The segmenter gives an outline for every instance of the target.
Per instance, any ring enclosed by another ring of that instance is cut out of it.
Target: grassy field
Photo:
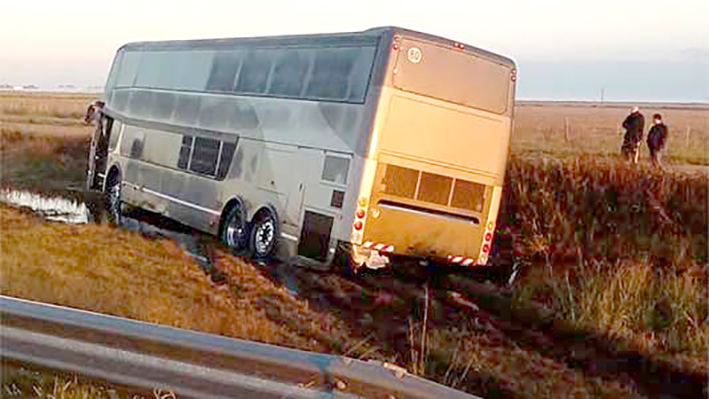
[[[623,136],[622,122],[629,112],[630,106],[624,105],[581,103],[522,102],[515,107],[515,118],[511,146],[512,155],[551,155],[557,158],[587,154],[594,155],[618,155]],[[641,108],[646,120],[645,138],[652,121],[652,114],[660,113],[669,128],[666,156],[669,163],[687,163],[703,165],[709,165],[709,105],[688,107],[677,106],[670,104],[653,104]],[[643,141],[641,148],[641,159],[649,160],[647,147]]]
[[[649,357],[668,360],[691,370],[705,370],[709,360],[709,293],[707,247],[709,179],[706,174],[671,171],[660,173],[645,166],[631,167],[614,156],[622,138],[617,127],[627,112],[626,107],[596,107],[586,104],[525,103],[518,106],[499,228],[513,238],[514,250],[526,265],[514,289],[514,303],[523,304],[534,300],[554,311],[557,317],[581,330],[592,330],[638,348]],[[613,396],[632,397],[638,393],[632,385],[596,377],[517,343],[495,339],[464,322],[457,328],[432,328],[428,334],[429,348],[424,367],[412,360],[411,354],[390,349],[393,343],[377,341],[362,321],[354,324],[343,321],[336,309],[316,310],[305,300],[295,298],[254,266],[220,252],[215,256],[220,268],[229,278],[230,284],[215,283],[171,240],[153,239],[100,225],[75,226],[51,223],[3,206],[0,210],[1,292],[6,294],[127,317],[298,348],[391,360],[436,380],[474,393],[521,397]],[[81,117],[92,95],[24,94],[0,93],[1,186],[77,198],[84,183],[90,127],[82,126]],[[708,164],[709,121],[707,108],[681,109],[658,107],[672,129],[668,149],[671,164]],[[420,335],[420,324],[410,323],[411,336]],[[643,109],[648,118],[655,109]]]

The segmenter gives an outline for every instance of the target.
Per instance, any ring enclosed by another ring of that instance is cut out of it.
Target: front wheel
[[[115,174],[110,181],[107,191],[107,218],[109,223],[116,226],[119,226],[121,222],[122,211],[121,206],[121,178]]]
[[[278,231],[278,223],[274,214],[270,211],[263,211],[254,218],[250,235],[249,248],[253,258],[257,260],[264,260],[272,256],[275,251]]]

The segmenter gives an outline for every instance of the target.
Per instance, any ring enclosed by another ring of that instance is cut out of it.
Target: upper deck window
[[[487,59],[477,55],[461,51],[452,47],[448,48],[441,45],[405,38],[399,51],[394,84],[399,89],[498,114],[507,113],[510,103],[511,67]]]
[[[277,60],[268,92],[269,94],[280,95],[295,97],[300,96],[305,79],[309,66],[309,60],[306,52],[295,50],[288,50],[281,53]]]
[[[137,87],[151,89],[263,96],[357,103],[363,103],[369,82],[376,49],[376,43],[361,44],[349,44],[341,46],[292,45],[281,47],[248,48],[238,47],[228,50],[161,50],[157,51],[135,50],[122,52],[116,64],[114,89]]]
[[[235,83],[235,79],[240,60],[236,52],[225,51],[215,53],[213,60],[212,66],[206,88],[209,91],[213,91],[228,92],[232,91]]]
[[[244,62],[238,78],[238,82],[235,91],[238,92],[260,94],[266,92],[266,87],[271,69],[272,59],[273,54],[268,51],[258,50],[246,52]]]

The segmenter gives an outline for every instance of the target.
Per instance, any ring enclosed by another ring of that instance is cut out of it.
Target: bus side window
[[[235,152],[236,144],[235,142],[223,142],[222,145],[221,155],[216,178],[219,180],[224,180],[228,172]]]
[[[218,155],[220,150],[220,141],[218,140],[201,137],[195,137],[194,144],[194,148],[192,154],[192,158],[189,167],[190,171],[205,175],[214,176],[216,171]]]
[[[188,166],[190,157],[191,156],[192,148],[193,137],[185,135],[182,139],[182,147],[181,145],[177,166],[178,168],[186,170]]]
[[[349,168],[349,160],[348,158],[326,155],[323,168],[321,179],[330,182],[341,185],[347,185],[347,176]]]

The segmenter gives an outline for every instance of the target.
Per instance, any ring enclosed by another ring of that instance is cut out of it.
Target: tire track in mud
[[[486,331],[492,341],[508,341],[581,371],[586,375],[629,384],[648,397],[696,398],[707,396],[707,375],[678,369],[673,363],[651,360],[636,350],[621,349],[624,343],[584,331],[578,331],[540,306],[533,304],[524,309],[514,308],[509,290],[501,286],[475,281],[465,275],[433,275],[428,282],[432,291],[429,305],[434,315],[427,321],[431,327],[454,325],[461,320],[468,319],[479,330]],[[407,323],[412,316],[418,320],[422,319],[420,314],[425,302],[425,290],[420,279],[408,279],[389,275],[346,278],[339,274],[298,268],[285,268],[279,263],[259,265],[270,278],[280,273],[276,280],[290,279],[295,285],[295,294],[325,310],[337,309],[341,318],[364,331],[372,331],[385,345],[391,354],[406,354],[411,350],[407,337]],[[512,394],[499,386],[484,386],[481,391]]]

